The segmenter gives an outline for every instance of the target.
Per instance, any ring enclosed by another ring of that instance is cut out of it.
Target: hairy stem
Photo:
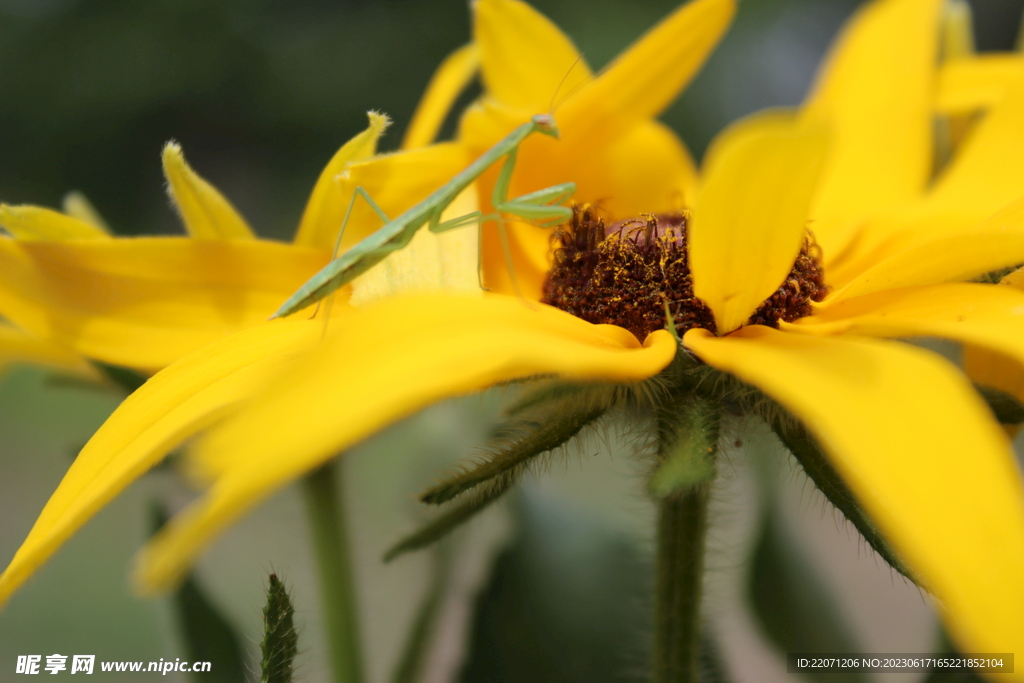
[[[657,547],[654,661],[653,683],[696,683],[699,669],[701,633],[700,609],[707,513],[710,484],[703,484],[685,492],[672,495],[660,501],[659,508]]]

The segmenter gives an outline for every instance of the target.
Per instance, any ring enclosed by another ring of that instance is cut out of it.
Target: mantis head
[[[544,134],[552,137],[556,139],[560,139],[560,133],[552,114],[539,114],[532,117],[532,122],[536,127],[537,131]]]

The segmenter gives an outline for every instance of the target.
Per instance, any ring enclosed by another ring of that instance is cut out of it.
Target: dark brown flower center
[[[575,206],[571,221],[553,234],[554,264],[544,284],[542,301],[590,322],[619,325],[643,340],[651,332],[666,327],[666,301],[679,334],[697,326],[717,333],[712,312],[702,300],[694,296],[687,252],[687,214],[644,215],[607,226],[590,205]],[[777,327],[780,320],[790,322],[811,313],[810,302],[822,300],[826,293],[819,249],[809,234],[792,270],[778,290],[756,310],[747,323]]]

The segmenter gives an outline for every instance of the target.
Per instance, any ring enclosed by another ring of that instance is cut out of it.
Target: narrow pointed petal
[[[865,215],[917,198],[924,189],[931,170],[931,117],[941,0],[886,0],[865,4],[848,26],[828,59],[814,91],[803,109],[807,120],[826,122],[835,140],[812,213],[816,220],[816,236],[826,255],[840,252]]]
[[[447,56],[435,72],[413,115],[403,139],[402,149],[411,149],[428,145],[434,142],[455,101],[469,84],[480,69],[480,49],[474,42],[459,48]]]
[[[863,506],[911,568],[942,603],[945,623],[964,652],[1012,652],[1024,649],[1024,582],[1024,496],[1012,449],[985,406],[956,368],[934,354],[897,343],[860,339],[822,339],[753,326],[721,339],[700,330],[690,330],[683,340],[701,359],[762,389],[803,421],[816,437]]]
[[[62,210],[64,214],[95,226],[108,234],[110,231],[109,226],[86,196],[85,194],[79,191],[70,191],[62,198]]]
[[[560,92],[571,92],[592,78],[590,70],[571,41],[547,18],[521,0],[477,0],[472,4],[474,41],[480,47],[482,76],[488,95],[504,105],[524,110],[527,115],[543,113],[550,110],[553,98]]]
[[[356,187],[362,187],[391,220],[395,219],[402,213],[425,199],[433,192],[449,182],[465,168],[472,160],[465,147],[454,143],[440,143],[431,146],[399,152],[349,164],[337,180],[344,207],[347,207]],[[356,199],[351,216],[340,245],[340,251],[344,252],[384,225],[383,221],[361,197]],[[328,248],[333,248],[344,216],[343,211],[336,225],[332,226]],[[464,229],[473,229],[472,225]]]
[[[1024,293],[1011,287],[973,283],[951,283],[884,291],[847,299],[834,305],[822,307],[813,315],[792,323],[781,323],[782,329],[816,335],[830,336],[847,333],[866,336],[899,337],[942,337],[994,350],[1016,359],[1019,364],[1024,365]]]
[[[9,324],[0,321],[0,373],[9,366],[24,363],[41,365],[87,378],[99,379],[98,373],[81,355],[29,334]]]
[[[967,59],[957,59],[943,64],[939,72],[936,108],[938,113],[950,115],[965,114],[999,105],[1014,85],[1024,82],[1024,57],[1014,54],[985,54]]]
[[[287,321],[262,325],[211,345],[156,374],[146,384],[126,399],[89,441],[73,463],[0,579],[0,606],[43,563],[92,516],[131,483],[195,433],[253,395],[300,354],[318,342],[323,326],[317,321]]]
[[[957,229],[963,217],[954,212],[931,222],[935,235],[929,235],[922,230],[917,236],[919,242],[903,248],[892,248],[887,252],[883,248],[873,261],[865,261],[867,267],[851,269],[851,276],[844,285],[825,300],[830,304],[852,297],[890,289],[963,280],[1024,262],[1024,197],[1013,202],[972,229]],[[834,282],[830,271],[830,282]]]
[[[95,225],[74,217],[47,208],[28,205],[13,206],[0,203],[0,226],[12,236],[20,240],[86,240],[110,238],[107,232]]]
[[[597,111],[629,121],[659,115],[684,89],[700,69],[727,29],[736,11],[736,0],[691,0],[671,14],[620,55],[593,80],[568,101],[561,115],[567,128],[582,124],[587,119],[595,120]]]
[[[323,349],[270,390],[254,405],[209,434],[193,452],[196,464],[216,480],[206,496],[170,523],[142,554],[136,580],[143,591],[165,589],[179,578],[198,554],[224,527],[275,490],[392,423],[442,399],[483,389],[499,382],[543,373],[585,380],[639,381],[656,373],[672,361],[676,342],[664,331],[653,333],[643,348],[625,329],[591,325],[553,308],[526,304],[512,297],[409,296],[387,299],[347,315],[344,329],[325,338]]]
[[[172,141],[165,145],[162,155],[163,168],[168,184],[168,191],[181,216],[187,232],[193,237],[203,239],[252,239],[254,235],[245,220],[219,191],[189,167],[178,144]]]
[[[720,149],[706,170],[707,180],[698,198],[689,232],[689,256],[695,295],[704,300],[714,313],[718,330],[724,334],[742,325],[753,312],[785,280],[805,240],[807,215],[825,152],[826,136],[821,131],[794,129],[769,132],[756,130],[747,135],[734,135],[730,149]]]
[[[263,323],[295,290],[329,260],[326,252],[259,240],[198,240],[186,238],[143,238],[58,242],[25,242],[0,237],[0,313],[22,329],[91,358],[152,372],[203,346],[240,329]]]
[[[297,245],[329,250],[333,248],[351,196],[343,192],[338,183],[337,177],[349,164],[366,160],[375,154],[378,141],[390,123],[385,115],[372,111],[368,113],[369,127],[345,143],[335,154],[321,173],[308,200],[294,241]]]

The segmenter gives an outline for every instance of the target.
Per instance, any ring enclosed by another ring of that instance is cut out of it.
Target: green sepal
[[[773,430],[783,444],[795,457],[808,477],[825,496],[855,527],[872,548],[894,569],[912,581],[917,582],[910,571],[897,556],[857,502],[852,492],[834,468],[815,440],[804,427],[789,416],[775,411],[770,423]]]
[[[507,443],[500,445],[497,450],[486,455],[484,460],[455,474],[421,494],[420,500],[429,504],[440,504],[451,500],[463,493],[488,482],[500,481],[505,486],[519,477],[526,466],[533,458],[563,445],[578,434],[583,429],[601,417],[607,409],[603,406],[584,408],[581,412],[570,411],[563,408],[554,409],[548,418],[540,422],[520,425],[519,429],[522,433]]]
[[[264,638],[261,644],[261,683],[291,683],[293,676],[293,663],[297,650],[298,639],[294,624],[294,610],[285,586],[275,574],[270,574],[266,605],[263,610],[264,630]]]
[[[781,652],[811,652],[852,653],[858,651],[857,644],[822,578],[797,546],[788,538],[776,512],[769,508],[762,525],[749,576],[748,589],[752,607],[766,634]],[[824,683],[858,683],[869,679],[863,672],[812,670],[805,673],[810,679]]]
[[[213,663],[211,671],[197,674],[192,678],[212,683],[243,683],[247,680],[240,638],[232,626],[214,605],[199,585],[191,572],[170,598],[180,627],[185,657],[192,661],[207,661]],[[166,523],[167,518],[159,504],[152,507],[152,528],[154,533]]]
[[[715,459],[720,428],[720,413],[716,405],[695,395],[688,395],[678,405],[679,413],[663,416],[659,427],[662,432],[659,439],[659,464],[650,478],[649,487],[652,494],[659,498],[685,491],[712,478],[715,472]]]
[[[1010,425],[1024,423],[1024,405],[1015,397],[1008,393],[992,387],[975,384],[974,388],[987,404],[999,423]]]
[[[490,484],[475,492],[468,500],[458,503],[435,519],[393,545],[383,556],[383,562],[389,562],[400,555],[426,547],[444,537],[458,527],[467,522],[509,490],[515,482],[514,476],[494,479]]]

